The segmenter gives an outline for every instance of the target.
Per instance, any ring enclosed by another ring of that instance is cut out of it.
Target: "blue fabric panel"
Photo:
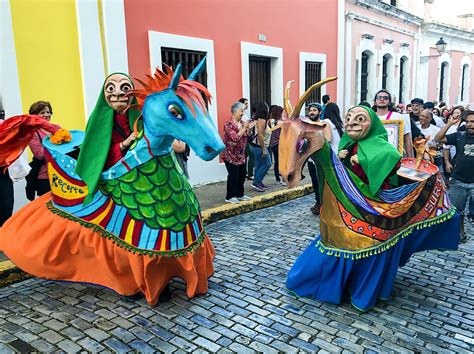
[[[460,218],[456,213],[451,219],[439,224],[419,230],[414,230],[410,235],[400,239],[398,243],[382,253],[359,259],[346,258],[342,253],[340,257],[323,253],[315,246],[320,238],[319,235],[298,258],[289,272],[286,284],[287,288],[302,297],[307,297],[335,304],[339,304],[345,288],[350,291],[352,303],[355,307],[363,311],[368,310],[376,304],[377,299],[388,299],[391,295],[398,268],[406,264],[411,256],[416,252],[433,249],[450,250],[456,250],[459,242],[459,228]]]

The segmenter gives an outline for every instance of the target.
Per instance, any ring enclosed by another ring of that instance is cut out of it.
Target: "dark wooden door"
[[[251,56],[249,57],[250,79],[250,103],[253,104],[260,102],[266,102],[270,107],[271,103],[271,81],[270,60],[272,59],[265,57]]]
[[[168,65],[173,67],[174,70],[180,62],[182,66],[182,76],[186,79],[205,56],[207,52],[203,52],[162,47],[161,53],[162,55],[162,62]],[[195,80],[207,87],[207,72],[205,68],[198,76]]]

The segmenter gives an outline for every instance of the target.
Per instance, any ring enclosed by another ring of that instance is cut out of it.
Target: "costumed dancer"
[[[400,165],[401,154],[388,142],[388,135],[383,125],[378,118],[375,112],[370,108],[363,106],[358,106],[349,110],[345,118],[345,132],[341,138],[339,145],[339,149],[338,156],[350,170],[368,186],[372,194],[376,195],[381,188],[386,190],[390,188],[389,177],[395,175]]]
[[[288,289],[297,295],[337,304],[341,301],[344,291],[349,290],[353,306],[361,310],[367,310],[376,304],[377,299],[388,299],[391,294],[398,267],[406,264],[414,252],[431,249],[456,250],[459,237],[459,218],[449,200],[443,180],[436,166],[426,161],[419,161],[410,158],[401,160],[401,168],[397,171],[401,155],[387,140],[387,134],[378,117],[369,107],[360,106],[350,109],[346,117],[346,131],[340,141],[339,150],[348,150],[343,153],[347,168],[338,158],[323,137],[322,131],[326,122],[313,122],[299,116],[301,108],[313,90],[337,78],[329,78],[314,85],[305,92],[293,110],[289,100],[289,84],[285,92],[285,108],[289,118],[284,120],[280,140],[280,173],[287,180],[290,187],[297,185],[301,178],[301,166],[310,157],[317,163],[323,172],[320,184],[322,203],[320,221],[320,234],[298,258],[289,272],[286,284]],[[395,171],[404,178],[404,184],[391,189],[387,189]]]
[[[210,95],[206,88],[194,80],[206,64],[203,60],[186,80],[182,79],[180,64],[174,73],[169,67],[167,74],[157,69],[154,76],[149,76],[142,90],[133,90],[133,84],[128,76],[118,73],[110,75],[106,80],[84,134],[80,131],[71,131],[71,141],[58,145],[53,137],[44,140],[52,193],[44,195],[17,212],[0,231],[0,249],[20,268],[36,276],[49,279],[99,284],[126,296],[144,294],[147,301],[153,305],[170,297],[168,285],[171,278],[178,277],[186,281],[186,294],[190,297],[208,292],[208,279],[213,273],[214,248],[202,224],[199,204],[171,149],[174,138],[184,141],[204,160],[211,160],[225,148],[207,111]],[[143,118],[143,128],[138,123],[139,111],[132,108],[125,112],[132,96],[137,97]]]

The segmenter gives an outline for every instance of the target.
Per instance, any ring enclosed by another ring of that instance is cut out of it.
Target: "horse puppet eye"
[[[168,107],[168,111],[176,118],[181,120],[182,118],[183,120],[183,114],[179,106],[178,106],[174,104],[170,104]]]
[[[309,143],[307,139],[305,137],[297,142],[297,146],[296,146],[298,154],[304,154],[308,149]]]

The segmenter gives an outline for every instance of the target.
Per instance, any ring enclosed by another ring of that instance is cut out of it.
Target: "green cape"
[[[116,74],[122,74],[128,77],[132,83],[133,88],[133,82],[128,75],[121,73],[111,73],[105,80],[95,107],[88,121],[86,128],[85,135],[80,151],[75,171],[83,180],[86,184],[88,188],[88,194],[84,202],[85,205],[91,202],[96,191],[100,176],[103,171],[110,147],[114,120],[114,110],[110,107],[105,99],[104,92],[104,86],[109,76]],[[140,114],[138,110],[129,109],[127,114],[129,119],[131,129],[133,130],[133,125]],[[133,98],[132,104],[136,104],[136,98]]]
[[[357,153],[360,164],[367,176],[369,183],[369,190],[374,196],[379,191],[384,181],[394,169],[401,158],[401,154],[388,142],[388,136],[386,130],[375,112],[370,108],[361,105],[355,107],[361,107],[368,112],[371,120],[371,124],[368,133],[362,140],[358,141],[358,148]],[[346,149],[357,142],[353,140],[344,132],[339,144],[339,150]]]

